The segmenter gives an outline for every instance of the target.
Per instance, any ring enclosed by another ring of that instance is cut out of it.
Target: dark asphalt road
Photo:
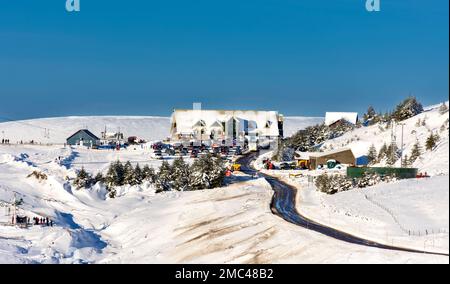
[[[305,217],[298,212],[295,206],[295,200],[297,189],[283,182],[278,179],[259,172],[258,174],[266,179],[272,187],[274,193],[271,205],[272,212],[289,222],[333,238],[350,243],[383,249],[401,251],[415,253],[420,253],[449,256],[449,254],[429,252],[393,246],[385,245],[358,237],[336,229],[318,223]],[[257,171],[250,166],[251,161],[255,159],[258,155],[258,153],[250,153],[237,160],[242,165],[240,170],[247,174],[252,175]]]

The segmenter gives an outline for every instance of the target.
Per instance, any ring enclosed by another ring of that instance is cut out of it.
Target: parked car
[[[165,153],[170,156],[175,156],[175,154],[176,154],[174,149],[170,148],[166,148],[164,151],[164,153]]]
[[[296,163],[294,162],[282,162],[279,167],[281,168],[279,169],[285,170],[289,170],[296,169]]]
[[[160,150],[153,150],[152,154],[151,152],[151,157],[155,159],[163,159],[162,151]]]
[[[259,144],[259,149],[265,149],[263,150],[270,149],[270,140],[266,140],[268,141],[264,141],[260,143]]]
[[[198,156],[198,151],[194,149],[191,151],[190,157],[193,158],[197,158]]]

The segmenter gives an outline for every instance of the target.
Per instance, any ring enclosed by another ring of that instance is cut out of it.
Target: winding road
[[[268,175],[258,172],[258,174],[266,179],[271,186],[274,192],[271,204],[271,209],[274,214],[289,222],[339,240],[350,243],[383,249],[393,250],[416,253],[421,253],[445,256],[449,256],[449,254],[425,251],[387,245],[379,243],[359,237],[353,235],[319,223],[308,218],[299,213],[296,208],[296,197],[297,189],[278,179]],[[242,157],[238,161],[241,165],[241,171],[250,175],[254,175],[257,171],[251,166],[251,162],[259,155],[253,152]]]

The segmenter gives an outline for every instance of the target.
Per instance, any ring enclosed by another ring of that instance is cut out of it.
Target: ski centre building
[[[170,138],[171,142],[179,142],[186,146],[191,145],[198,146],[202,145],[215,146],[234,146],[249,147],[250,150],[256,150],[259,144],[273,142],[283,137],[283,116],[276,111],[234,110],[204,110],[199,106],[194,106],[194,109],[175,109],[172,114],[171,121]]]
[[[67,145],[77,145],[91,147],[96,146],[100,144],[100,139],[95,135],[93,133],[86,129],[82,129],[69,136],[66,140]]]

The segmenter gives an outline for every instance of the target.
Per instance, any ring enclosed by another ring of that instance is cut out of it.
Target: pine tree
[[[105,181],[105,179],[102,173],[100,172],[98,172],[95,177],[94,180],[95,184],[98,183],[104,183]]]
[[[366,113],[363,116],[363,120],[366,121],[370,121],[369,124],[370,125],[371,125],[377,121],[374,121],[377,116],[377,115],[373,107],[371,106],[369,106]]]
[[[418,127],[422,126],[421,125],[421,119],[419,118],[416,122],[415,126]]]
[[[393,165],[399,158],[398,148],[396,144],[390,144],[387,149],[386,153],[387,161],[386,161],[388,165]]]
[[[85,170],[83,166],[77,173],[77,175],[74,181],[74,185],[76,186],[76,189],[87,188],[91,186],[92,186],[94,180],[93,180],[91,175],[86,171]]]
[[[380,149],[378,155],[378,161],[384,160],[382,159],[385,158],[387,153],[388,148],[385,142]]]
[[[421,122],[421,126],[426,126],[426,118],[428,117],[423,118],[423,120]]]
[[[134,169],[133,176],[133,180],[132,185],[138,185],[142,184],[143,180],[143,173],[138,163]]]
[[[405,154],[402,160],[402,164],[401,167],[405,168],[409,166],[409,159],[407,154]]]
[[[330,177],[326,174],[322,174],[315,179],[315,185],[319,191],[326,193],[330,190],[331,186],[330,185]]]
[[[207,189],[222,186],[225,175],[225,169],[223,161],[219,158],[215,157],[210,154],[201,157],[194,162],[191,168],[191,181],[190,188],[194,190]]]
[[[375,147],[374,144],[372,144],[369,149],[369,151],[367,155],[368,162],[369,166],[370,164],[374,164],[376,162],[377,158],[377,152]]]
[[[156,179],[155,184],[156,192],[168,191],[170,190],[172,185],[171,172],[171,168],[168,162],[167,161],[163,161],[161,166],[159,169]]]
[[[116,162],[110,164],[105,179],[106,183],[109,188],[113,188],[115,186],[122,186],[124,183],[124,167],[120,161],[116,161]]]
[[[213,170],[211,173],[211,184],[212,188],[214,188],[222,186],[225,176],[225,172],[226,170],[225,165],[223,161],[220,157],[213,157]]]
[[[190,172],[189,165],[184,161],[182,157],[178,157],[180,158],[175,159],[172,165],[172,170],[171,174],[172,182],[172,187],[174,190],[183,191],[188,190],[190,182],[190,177],[191,173]]]
[[[414,144],[410,154],[409,163],[412,164],[421,156],[422,152],[422,150],[420,144],[418,140],[416,140],[415,144]]]
[[[448,107],[444,101],[439,108],[439,113],[442,115],[449,111]]]
[[[134,176],[134,169],[130,161],[127,161],[124,166],[124,177],[123,184],[131,185],[135,185]]]
[[[142,170],[142,176],[143,180],[150,182],[152,184],[154,184],[156,180],[156,176],[155,171],[152,167],[150,167],[147,165],[145,165]]]
[[[426,140],[425,144],[426,150],[430,151],[433,150],[437,143],[439,139],[439,136],[432,133],[430,133],[430,134]]]
[[[388,121],[389,122],[390,122],[392,118],[392,114],[388,112],[387,112],[383,114],[383,122],[388,123],[387,128],[389,125]]]
[[[402,121],[409,118],[414,116],[423,112],[423,106],[419,103],[415,97],[409,97],[396,106],[396,108],[392,115],[393,118],[397,121]]]
[[[105,177],[105,181],[108,188],[111,188],[115,186],[116,174],[114,167],[114,163],[111,163],[109,166]]]

